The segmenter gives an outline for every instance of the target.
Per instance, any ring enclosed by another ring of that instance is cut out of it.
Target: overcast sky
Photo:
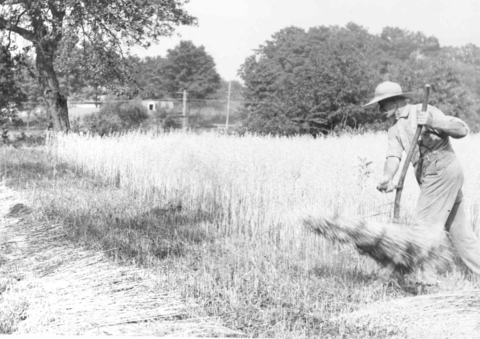
[[[147,56],[166,55],[167,50],[175,47],[182,40],[190,40],[197,46],[203,45],[208,53],[214,58],[218,73],[226,80],[239,80],[237,73],[240,66],[245,60],[260,45],[271,38],[272,34],[287,26],[295,26],[307,29],[311,27],[336,25],[343,26],[352,21],[364,27],[372,34],[378,34],[386,25],[421,32],[428,36],[434,36],[439,39],[441,46],[461,46],[471,42],[480,47],[480,0],[192,0],[185,7],[190,14],[198,18],[198,27],[181,27],[176,31],[181,37],[164,38],[160,44],[147,50],[136,50],[136,54],[142,57]]]

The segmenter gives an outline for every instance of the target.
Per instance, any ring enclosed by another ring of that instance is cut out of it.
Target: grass
[[[106,250],[116,262],[156,268],[163,290],[180,291],[185,299],[195,301],[197,307],[191,309],[192,316],[215,316],[221,318],[225,326],[241,331],[250,337],[370,337],[402,334],[401,329],[391,330],[391,324],[381,324],[374,329],[356,327],[345,321],[331,321],[336,317],[350,313],[378,301],[399,300],[412,294],[408,287],[380,286],[372,284],[380,268],[371,260],[358,255],[351,247],[340,247],[306,232],[291,220],[291,212],[299,208],[315,206],[327,213],[335,210],[351,215],[387,221],[391,216],[393,195],[381,195],[374,189],[375,181],[382,169],[386,143],[385,135],[381,134],[315,140],[310,138],[272,138],[177,134],[155,135],[133,133],[109,138],[61,136],[49,148],[3,148],[0,152],[0,169],[10,187],[23,192],[48,221],[62,224],[71,241],[90,248]],[[468,202],[467,211],[472,222],[478,217],[479,179],[472,156],[478,148],[479,137],[471,136],[456,147],[464,165],[467,179],[464,192]],[[450,271],[441,276],[442,285],[432,292],[478,288],[478,280],[452,266]],[[408,218],[413,208],[418,190],[410,172],[402,200],[404,217]]]

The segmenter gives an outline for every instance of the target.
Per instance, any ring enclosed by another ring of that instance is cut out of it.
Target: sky
[[[294,26],[306,29],[318,26],[344,26],[350,21],[362,26],[372,34],[379,34],[385,26],[397,27],[415,32],[419,31],[428,36],[435,36],[439,41],[441,46],[460,46],[470,43],[480,46],[480,0],[267,0],[192,0],[183,7],[198,20],[198,27],[180,26],[173,37],[163,38],[160,43],[147,49],[135,49],[134,53],[141,57],[150,56],[166,56],[168,50],[176,47],[181,40],[190,40],[197,46],[203,45],[207,53],[212,56],[216,64],[217,71],[224,80],[239,80],[238,70],[247,57],[253,54],[253,50],[271,39],[272,35],[285,27]]]

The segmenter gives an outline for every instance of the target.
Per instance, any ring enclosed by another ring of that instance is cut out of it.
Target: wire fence
[[[138,100],[153,120],[171,119],[178,120],[178,124],[192,126],[200,125],[214,128],[225,128],[234,127],[239,124],[240,116],[240,111],[247,101],[239,100],[203,99],[168,99],[146,99]],[[86,117],[100,112],[102,107],[107,104],[122,104],[132,102],[131,100],[67,100],[69,118],[70,122],[81,123]],[[46,119],[47,115],[45,103],[40,101],[38,102],[31,101],[23,103],[24,109],[19,111],[18,116],[27,125],[34,125],[36,121]]]

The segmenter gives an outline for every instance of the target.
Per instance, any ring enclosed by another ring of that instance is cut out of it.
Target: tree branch
[[[35,37],[34,33],[28,30],[13,24],[12,24],[3,18],[0,18],[0,30],[4,29],[15,33],[21,36],[25,39],[29,41],[34,41]]]

